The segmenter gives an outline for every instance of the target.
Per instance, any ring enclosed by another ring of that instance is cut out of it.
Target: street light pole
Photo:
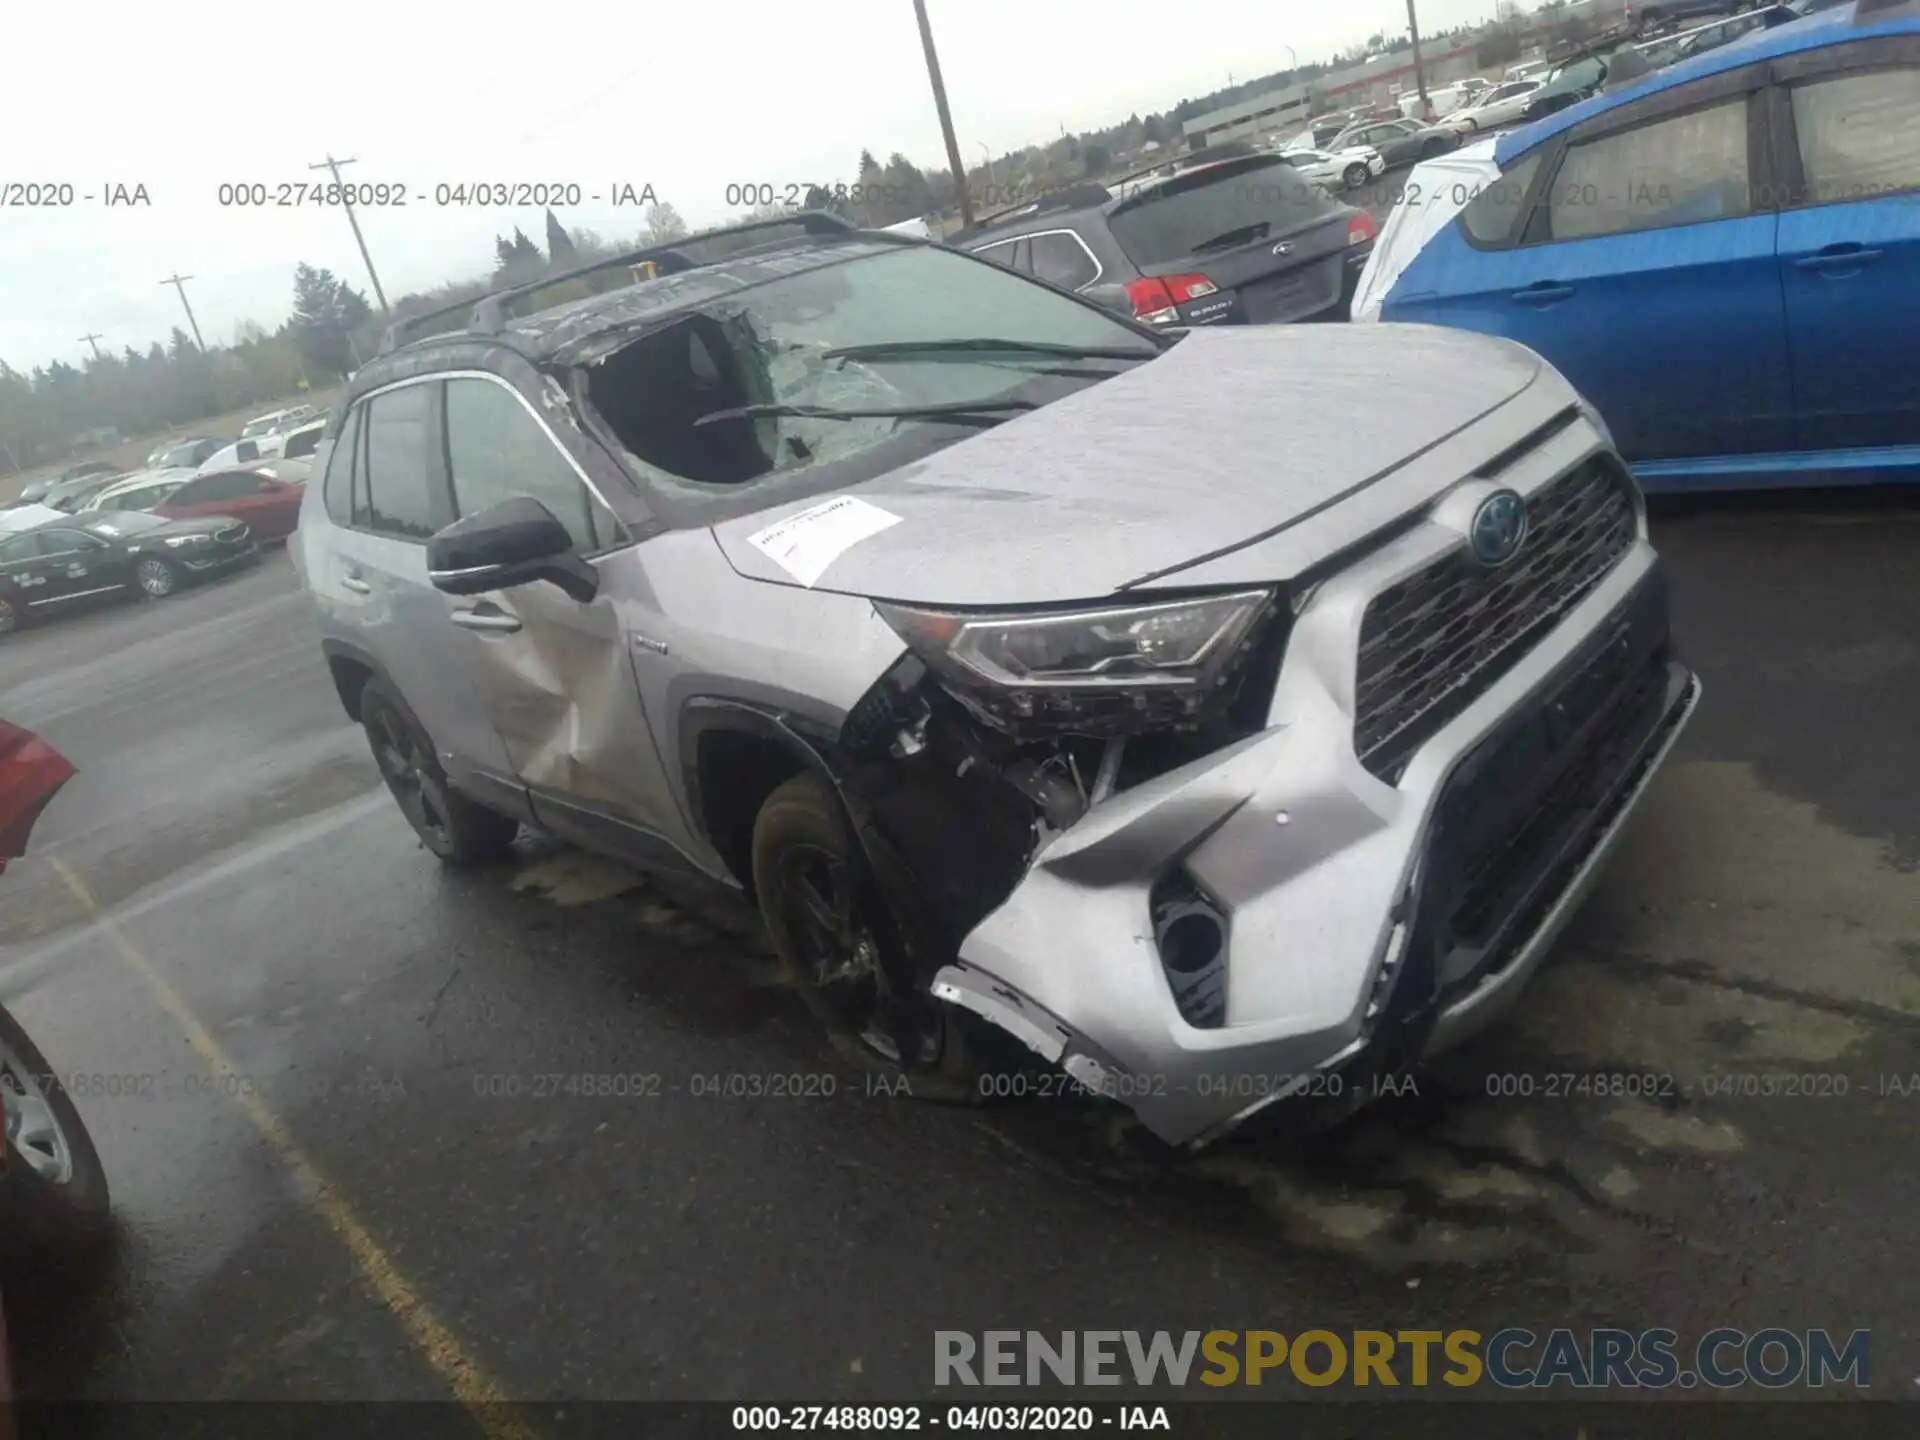
[[[341,197],[341,201],[384,317],[391,320],[391,314],[352,206],[348,197],[348,191],[340,179],[339,170],[341,166],[357,163],[356,159],[336,160],[329,154],[325,161],[308,166],[310,170],[329,170]]]
[[[974,223],[971,199],[965,180],[965,169],[951,120],[947,98],[924,0],[914,0],[914,6],[933,93],[957,195],[963,226],[969,227]]]
[[[1422,121],[1432,121],[1432,107],[1428,92],[1421,53],[1420,38],[1416,10],[1416,0],[1407,0],[1407,9],[1412,45],[1416,83],[1420,97]]]

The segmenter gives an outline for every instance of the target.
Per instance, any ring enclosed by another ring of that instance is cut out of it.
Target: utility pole
[[[171,284],[175,286],[187,315],[198,348],[204,353],[206,349],[191,307],[184,290],[184,282],[195,277],[181,275],[177,273],[159,283]]]
[[[947,98],[924,0],[913,0],[931,84],[957,194],[963,228],[973,225],[973,208],[966,180],[966,171],[952,124]]]
[[[1423,121],[1432,121],[1432,107],[1428,92],[1421,53],[1420,40],[1416,10],[1416,0],[1407,0],[1407,9],[1412,45],[1416,83],[1421,101],[1421,117]]]
[[[340,191],[342,204],[383,314],[390,322],[391,314],[346,189],[340,178],[340,166],[357,163],[355,157],[337,161],[329,154],[326,160],[309,166],[310,170],[328,169]]]
[[[102,337],[97,334],[89,334],[81,337],[77,337],[79,341],[89,343],[92,347],[95,360],[104,358],[97,342]]]

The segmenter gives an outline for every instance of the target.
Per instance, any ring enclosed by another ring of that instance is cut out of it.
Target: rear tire
[[[752,841],[752,873],[762,915],[783,973],[826,1029],[836,1051],[862,1070],[890,1082],[906,1081],[905,1092],[915,1098],[953,1104],[981,1103],[989,1093],[986,1077],[1018,1066],[998,1063],[1000,1037],[972,1024],[973,1017],[934,999],[898,972],[900,951],[892,909],[851,830],[838,797],[823,778],[809,771],[789,779],[769,796],[756,819]]]
[[[0,1173],[0,1265],[9,1279],[24,1276],[48,1261],[70,1260],[98,1246],[111,1232],[110,1194],[100,1157],[68,1093],[22,1027],[4,1008],[0,1008],[0,1081],[32,1108],[22,1111],[19,1133],[6,1138],[4,1168]]]
[[[0,636],[9,635],[21,627],[21,613],[7,596],[0,596]]]
[[[376,681],[369,680],[362,691],[358,708],[374,757],[391,794],[424,846],[449,868],[466,869],[504,858],[518,832],[518,822],[478,804],[450,787],[431,744],[399,700]]]

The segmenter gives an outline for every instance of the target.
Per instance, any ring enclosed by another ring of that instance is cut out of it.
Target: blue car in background
[[[1378,247],[1358,318],[1437,324],[1511,337],[1560,368],[1598,409],[1648,491],[1920,481],[1920,5],[1913,0],[1855,0],[1788,25],[1762,31],[1414,172],[1409,191],[1454,184],[1456,214],[1395,215]]]

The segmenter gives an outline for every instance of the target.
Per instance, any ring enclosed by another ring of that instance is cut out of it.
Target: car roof
[[[533,364],[589,362],[632,341],[641,332],[729,295],[848,259],[940,244],[917,236],[864,229],[834,214],[799,210],[777,219],[718,228],[507,288],[400,321],[388,331],[380,353],[354,373],[345,392],[323,421],[332,437],[351,407],[366,393],[394,383],[472,364],[477,354],[504,349]],[[588,276],[671,259],[685,266],[573,300],[515,313],[515,303]],[[412,336],[410,329],[452,316],[455,324]]]
[[[1500,138],[1495,151],[1495,161],[1505,170],[1512,161],[1583,121],[1629,103],[1702,78],[1755,63],[1871,36],[1920,33],[1920,4],[1915,0],[1855,0],[1848,4],[1815,13],[1778,26],[1756,30],[1725,45],[1639,79],[1618,91],[1599,94]]]

